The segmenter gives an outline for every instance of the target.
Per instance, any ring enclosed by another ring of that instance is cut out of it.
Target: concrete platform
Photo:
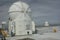
[[[53,35],[53,33],[50,34],[49,33],[44,35],[40,35],[41,34],[25,35],[25,36],[15,36],[15,37],[7,37],[7,40],[22,40],[23,39],[29,38],[34,40],[60,40],[60,38],[59,38],[60,36],[59,36],[56,34]],[[56,36],[57,35],[57,36]]]

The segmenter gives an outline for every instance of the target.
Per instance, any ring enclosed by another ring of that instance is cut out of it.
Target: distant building
[[[44,25],[45,26],[49,26],[49,24],[47,20]]]
[[[2,26],[1,24],[2,28],[2,29],[6,29],[6,22],[4,21],[2,21]]]
[[[32,34],[33,32],[34,30],[35,32],[35,23],[32,21],[31,16],[31,8],[30,10],[29,5],[23,2],[19,2],[21,1],[14,3],[13,3],[9,9],[8,14],[9,12],[9,33],[11,36],[11,32],[15,33],[15,35],[23,35]]]

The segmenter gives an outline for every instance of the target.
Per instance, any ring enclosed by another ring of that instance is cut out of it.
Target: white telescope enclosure
[[[34,28],[32,24],[31,13],[31,8],[30,10],[29,5],[23,2],[20,1],[18,2],[13,3],[9,9],[8,14],[9,12],[9,33],[11,36],[11,32],[15,33],[15,35],[23,35],[32,34],[33,30],[35,27]]]

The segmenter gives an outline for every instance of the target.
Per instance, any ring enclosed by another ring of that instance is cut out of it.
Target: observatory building
[[[49,25],[48,21],[45,21],[45,22],[44,26],[48,27]]]
[[[29,5],[23,2],[19,2],[21,1],[13,3],[9,9],[8,14],[9,12],[9,33],[11,36],[11,32],[15,33],[15,35],[22,35],[33,34],[31,33],[35,32],[35,24],[31,17],[31,8],[30,10]]]

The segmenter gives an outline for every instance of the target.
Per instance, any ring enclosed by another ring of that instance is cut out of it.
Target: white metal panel
[[[33,20],[32,23],[32,31],[35,31],[35,24]]]

